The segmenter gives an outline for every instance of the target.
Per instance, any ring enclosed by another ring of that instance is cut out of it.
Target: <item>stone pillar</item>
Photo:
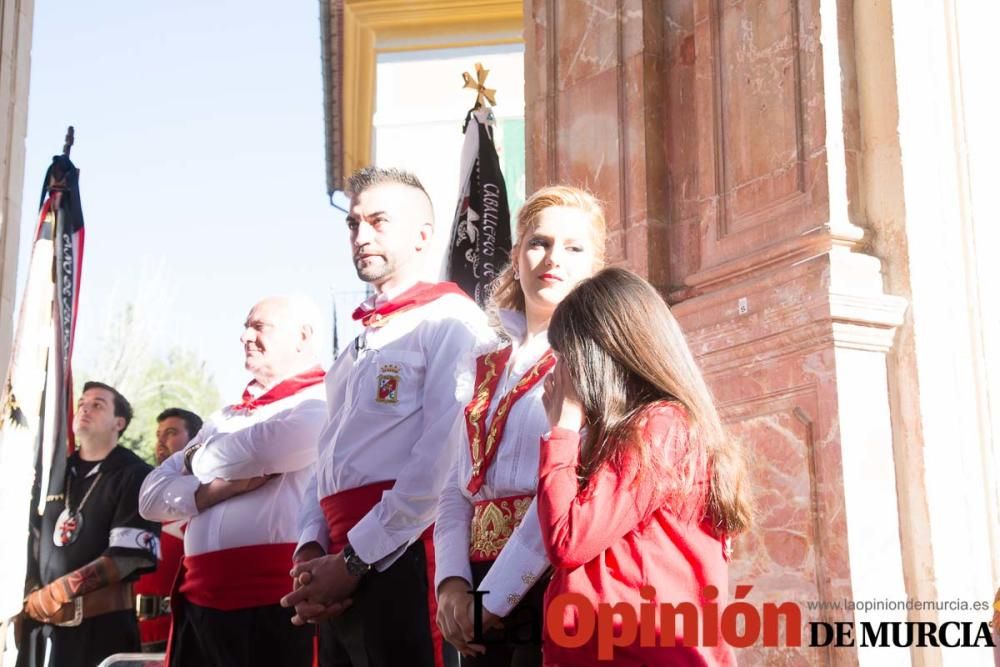
[[[905,507],[901,529],[911,598],[990,603],[1000,580],[1000,448],[995,430],[1000,422],[1000,402],[989,388],[1000,376],[1000,307],[991,289],[997,284],[992,255],[1000,239],[995,223],[999,209],[995,194],[1000,135],[988,110],[995,88],[988,63],[995,48],[994,29],[1000,10],[994,3],[967,3],[950,0],[922,0],[918,2],[855,3],[862,141],[864,217],[873,233],[873,251],[884,258],[887,286],[912,304],[890,360],[890,394],[893,404],[901,507]],[[987,650],[914,652],[914,665],[993,666]],[[983,622],[991,613],[950,610],[923,613],[921,620]]]
[[[853,4],[850,0],[526,0],[526,102],[529,190],[553,181],[587,186],[607,202],[610,215],[609,258],[644,275],[664,292],[686,331],[730,427],[748,450],[759,513],[756,527],[737,542],[731,582],[752,584],[751,602],[802,602],[803,621],[863,621],[851,610],[808,610],[808,601],[906,599],[887,359],[907,308],[906,300],[886,292],[880,259],[872,254],[860,199],[861,127],[859,118]],[[908,648],[765,648],[759,645],[739,652],[742,664],[911,665]],[[880,611],[878,621],[906,620],[906,611]]]
[[[23,186],[25,141],[27,129],[27,117],[33,9],[34,0],[0,0],[0,117],[0,357],[5,365],[9,358],[13,329],[18,253],[20,234],[21,195]]]
[[[611,262],[626,263],[660,285],[667,285],[668,264],[659,260],[667,254],[667,170],[664,136],[667,127],[663,108],[664,56],[661,48],[646,48],[651,44],[662,45],[665,26],[662,20],[649,20],[651,12],[662,18],[661,0],[525,0],[525,92],[527,193],[549,183],[564,182],[587,187],[606,202],[609,220],[608,256]]]
[[[28,99],[33,10],[33,0],[0,0],[0,358],[5,366],[0,381],[5,381],[13,334],[20,227],[21,197],[23,182]],[[8,633],[7,620],[0,621],[0,654],[3,652]]]

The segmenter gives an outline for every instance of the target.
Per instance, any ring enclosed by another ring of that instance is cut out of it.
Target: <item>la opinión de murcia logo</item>
[[[808,640],[806,647],[995,647],[988,622],[958,621],[933,622],[871,621],[802,622],[802,606],[797,602],[763,603],[759,607],[745,599],[753,589],[752,585],[737,585],[733,594],[734,601],[720,608],[717,587],[709,585],[703,589],[702,614],[694,603],[656,603],[656,590],[649,585],[638,590],[644,602],[637,608],[628,603],[594,603],[583,595],[575,593],[560,594],[550,601],[544,613],[544,622],[549,638],[563,648],[579,648],[596,641],[598,660],[613,661],[616,647],[637,645],[644,648],[683,646],[717,646],[721,641],[735,648],[744,648],[759,644],[764,647],[802,647],[804,633]],[[536,615],[529,609],[519,609],[515,616],[504,619],[503,642],[539,644]],[[494,643],[484,636],[482,625],[482,599],[490,591],[469,591],[474,599],[474,643],[487,645]],[[861,610],[875,608],[871,603],[842,603],[809,604],[809,608]],[[976,612],[990,610],[989,602],[977,602],[951,606]],[[568,630],[563,624],[565,613],[575,611],[576,627]],[[900,608],[922,608],[911,603]],[[1000,612],[1000,600],[993,606]]]

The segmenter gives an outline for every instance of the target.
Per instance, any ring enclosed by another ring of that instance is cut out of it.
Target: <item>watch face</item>
[[[361,576],[367,572],[370,568],[356,553],[352,547],[348,545],[344,550],[344,556],[346,568],[349,574],[356,576]]]

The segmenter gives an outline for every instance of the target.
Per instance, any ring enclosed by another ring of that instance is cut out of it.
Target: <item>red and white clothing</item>
[[[482,485],[474,493],[468,488],[473,476],[473,459],[465,419],[457,422],[450,438],[458,442],[459,454],[440,499],[434,534],[436,569],[435,587],[448,577],[460,577],[471,583],[473,579],[470,563],[471,526],[475,505],[484,501],[518,497],[520,502],[531,502],[522,518],[495,558],[495,562],[477,588],[488,592],[483,598],[484,608],[499,616],[506,616],[550,566],[542,538],[534,497],[538,482],[538,454],[540,437],[549,430],[549,422],[542,402],[544,374],[534,385],[512,404],[494,457],[487,468]],[[485,423],[489,424],[494,418],[502,398],[509,393],[549,350],[546,331],[528,338],[524,313],[505,310],[500,312],[501,324],[510,338],[511,355],[490,401]]]
[[[342,353],[326,375],[326,395],[329,414],[319,438],[319,456],[314,480],[304,502],[298,544],[314,542],[331,551],[330,530],[319,501],[379,483],[383,485],[346,537],[361,559],[383,572],[434,522],[438,499],[457,448],[448,436],[472,389],[458,384],[457,371],[495,339],[484,314],[473,301],[448,282],[432,286],[420,283],[414,286],[373,296],[358,311],[365,328],[359,338]],[[397,310],[393,304],[410,303],[416,293],[420,304]],[[388,312],[385,317],[367,316],[368,311]]]
[[[184,537],[186,580],[180,589],[195,604],[218,609],[236,609],[275,604],[292,588],[288,572],[297,536],[296,523],[304,491],[312,474],[316,456],[316,442],[326,414],[320,368],[309,373],[315,383],[264,405],[244,404],[226,407],[212,415],[183,452],[175,453],[145,479],[140,496],[140,513],[151,520],[168,521],[190,518]],[[254,491],[233,497],[199,513],[195,503],[195,493],[200,485],[220,478],[229,480],[246,479],[273,474],[278,475]],[[184,453],[192,447],[199,447],[191,460],[193,474],[184,474]],[[265,388],[251,385],[247,400],[266,394]],[[225,571],[226,577],[212,577],[212,572]]]
[[[140,614],[139,629],[143,650],[162,650],[157,647],[165,644],[169,636],[171,620],[169,610],[164,604],[171,594],[173,585],[184,554],[183,535],[184,521],[162,523],[160,539],[160,553],[155,571],[144,575],[134,584],[133,589],[140,602],[137,610]]]
[[[352,606],[343,614],[320,625],[320,665],[366,664],[372,667],[441,667],[449,652],[434,622],[433,555],[429,527],[435,518],[438,498],[457,449],[447,436],[472,390],[458,381],[456,375],[493,337],[484,313],[452,283],[418,284],[372,297],[354,313],[366,328],[356,341],[343,352],[326,376],[328,420],[320,437],[320,453],[315,478],[304,505],[299,545],[315,541],[330,553],[337,553],[349,542],[363,561],[375,565],[352,595]]]
[[[671,498],[670,484],[656,484],[672,475],[680,454],[689,444],[686,412],[675,404],[660,403],[648,409],[642,433],[662,455],[656,469],[645,470],[637,482],[635,457],[626,457],[621,467],[605,464],[594,473],[585,489],[580,492],[577,473],[581,434],[556,427],[541,444],[538,510],[544,544],[555,569],[544,599],[547,611],[553,598],[565,593],[580,593],[596,605],[600,603],[627,603],[637,611],[646,600],[640,596],[640,587],[653,586],[656,604],[693,603],[702,616],[704,586],[713,585],[720,591],[716,600],[721,609],[726,605],[728,576],[724,542],[703,523],[681,517],[703,515],[703,498],[680,512],[676,510],[686,499]],[[737,664],[732,648],[722,642],[717,647],[615,647],[613,662],[597,660],[596,638],[578,649],[558,647],[546,629],[543,650],[545,665],[564,667],[589,666],[688,665],[729,666]],[[562,620],[568,636],[577,636],[576,610],[570,605]],[[697,481],[705,489],[709,479],[707,467],[702,465]],[[683,644],[678,620],[677,644]],[[660,628],[657,615],[657,641]]]

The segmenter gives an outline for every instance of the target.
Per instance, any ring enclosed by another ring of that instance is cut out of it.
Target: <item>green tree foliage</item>
[[[156,441],[156,416],[165,409],[171,407],[180,407],[191,410],[205,418],[220,407],[221,401],[219,392],[205,366],[191,351],[175,348],[168,353],[164,359],[154,359],[137,375],[136,382],[132,383],[131,392],[125,394],[132,404],[134,412],[133,420],[120,442],[134,451],[150,463],[154,463],[154,453]]]
[[[120,442],[150,463],[154,463],[156,416],[167,407],[179,407],[193,411],[205,418],[221,406],[220,394],[212,376],[194,352],[178,347],[173,348],[163,356],[157,356],[152,349],[155,332],[163,329],[156,312],[127,302],[116,316],[110,318],[96,346],[93,362],[73,370],[77,397],[84,382],[91,380],[100,381],[115,387],[128,399],[133,408],[134,417]]]

